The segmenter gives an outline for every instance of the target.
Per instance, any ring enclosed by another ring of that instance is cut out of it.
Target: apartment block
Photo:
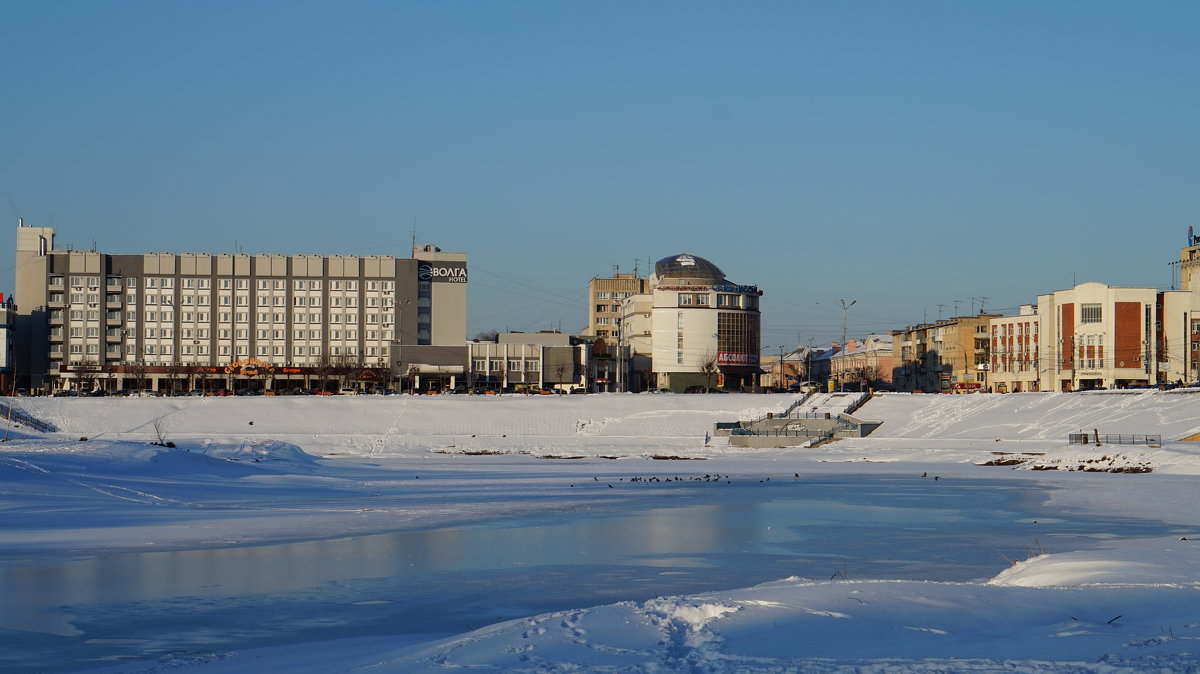
[[[647,280],[632,274],[616,274],[610,277],[597,277],[590,280],[588,286],[588,317],[587,324],[582,335],[603,338],[606,343],[615,343],[620,336],[621,304],[624,299],[647,292]]]
[[[989,351],[988,332],[991,320],[1000,314],[981,314],[974,316],[956,317],[912,326],[893,332],[895,360],[893,364],[893,386],[902,391],[918,390],[928,392],[964,393],[986,391],[988,387]]]

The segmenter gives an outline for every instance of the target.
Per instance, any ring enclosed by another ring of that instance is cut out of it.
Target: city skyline
[[[468,337],[487,330],[583,329],[588,281],[685,251],[715,261],[734,282],[762,287],[763,348],[838,342],[845,317],[854,336],[980,311],[1010,313],[1044,293],[1087,282],[1168,288],[1189,225],[1198,224],[1192,194],[1200,176],[1192,120],[1200,95],[1186,84],[1200,75],[1191,31],[1200,9],[1181,1],[1141,7],[1122,3],[863,3],[858,5],[665,3],[632,8],[605,4],[361,3],[348,9],[321,2],[169,5],[142,2],[59,6],[17,1],[0,8],[12,57],[3,65],[10,133],[0,160],[0,187],[11,222],[57,227],[61,247],[130,254],[152,251],[406,255],[413,239],[470,255]],[[5,293],[13,290],[11,251],[0,268]],[[858,300],[847,317],[837,300]]]

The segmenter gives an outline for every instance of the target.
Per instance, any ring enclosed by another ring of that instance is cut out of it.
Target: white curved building
[[[755,286],[735,284],[726,279],[720,268],[704,258],[684,253],[663,258],[655,263],[655,270],[648,281],[652,298],[650,322],[652,369],[655,386],[680,391],[690,386],[707,386],[734,389],[753,387],[759,373],[760,323],[759,299],[763,292]]]

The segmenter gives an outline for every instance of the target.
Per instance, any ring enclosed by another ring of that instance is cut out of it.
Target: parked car
[[[262,395],[261,391],[257,389],[251,388],[244,388],[237,391],[235,395],[238,396],[258,396]]]
[[[143,389],[138,392],[138,397],[158,397],[158,393],[152,389]]]
[[[188,396],[195,397],[202,397],[206,394],[202,389],[193,389],[188,392]]]
[[[18,397],[25,397],[29,395],[27,388],[18,388],[14,390],[14,395]]]
[[[89,397],[108,397],[108,392],[103,389],[96,389],[86,394],[88,398]]]
[[[672,394],[674,393],[671,389],[667,388],[655,388],[647,391],[647,393],[654,394]]]
[[[359,391],[355,388],[351,387],[346,387],[341,389],[338,393],[340,395],[358,395]]]
[[[52,397],[77,397],[79,396],[78,392],[72,389],[65,389],[54,393]]]
[[[568,394],[586,394],[587,392],[585,388],[581,387],[575,387],[570,390]]]

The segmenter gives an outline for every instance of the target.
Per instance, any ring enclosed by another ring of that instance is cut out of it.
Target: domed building
[[[762,293],[756,286],[734,284],[717,265],[699,256],[682,253],[659,259],[648,281],[650,302],[641,302],[640,311],[625,313],[623,334],[632,344],[638,336],[649,337],[650,360],[648,377],[651,387],[683,391],[690,387],[716,387],[736,390],[753,387],[759,373],[760,325],[759,299]]]

